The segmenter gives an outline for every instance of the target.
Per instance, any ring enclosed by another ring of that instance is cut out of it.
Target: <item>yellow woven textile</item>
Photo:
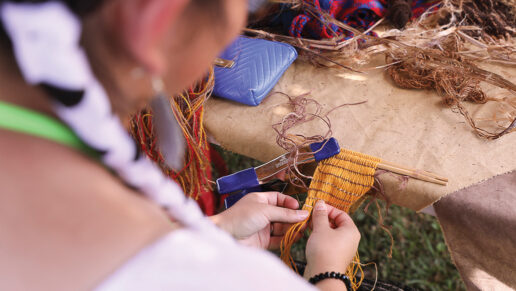
[[[364,194],[368,192],[374,183],[374,175],[381,159],[348,150],[342,149],[338,155],[319,162],[310,185],[307,197],[303,206],[304,210],[312,211],[313,207],[318,200],[324,200],[327,204],[344,211],[349,212],[353,205],[363,198]],[[284,238],[281,245],[281,257],[284,262],[295,268],[290,252],[291,247],[300,231],[305,227],[310,218],[294,225],[289,229]],[[361,282],[356,282],[356,274],[361,270],[358,253],[353,262],[348,269],[346,274],[352,282],[353,291],[359,288]]]

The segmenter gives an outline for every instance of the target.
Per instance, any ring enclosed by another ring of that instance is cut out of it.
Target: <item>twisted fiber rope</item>
[[[309,188],[308,195],[302,208],[311,212],[316,202],[322,199],[328,204],[334,207],[349,213],[355,204],[360,202],[365,194],[371,189],[375,180],[375,173],[378,165],[381,161],[381,159],[345,149],[342,149],[340,153],[335,156],[320,162],[314,174]],[[286,263],[296,269],[295,265],[290,252],[292,246],[301,231],[304,230],[310,218],[310,217],[305,220],[292,226],[287,232],[281,244],[281,259]],[[361,283],[362,278],[357,282],[356,276],[359,271],[363,275],[358,252],[345,274],[351,279],[353,290],[357,290]]]

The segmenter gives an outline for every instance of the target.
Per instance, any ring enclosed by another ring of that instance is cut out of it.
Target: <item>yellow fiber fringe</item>
[[[364,154],[342,149],[338,155],[332,157],[322,161],[318,164],[309,188],[308,195],[302,208],[311,212],[315,203],[319,200],[323,200],[328,204],[334,207],[349,213],[352,206],[356,203],[360,201],[364,194],[368,192],[373,185],[374,181],[374,177],[377,167],[381,160]],[[291,248],[300,232],[307,224],[311,216],[307,219],[292,226],[287,232],[281,243],[281,259],[288,265],[295,269],[295,265],[290,253]],[[357,290],[361,284],[364,277],[360,262],[358,251],[353,261],[347,269],[346,274],[351,279],[353,291]],[[356,276],[359,271],[361,274],[361,280],[357,283]]]

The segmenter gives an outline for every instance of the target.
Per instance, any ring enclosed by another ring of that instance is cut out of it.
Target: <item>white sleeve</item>
[[[97,287],[95,291],[108,291],[121,290],[125,291],[158,290],[175,290],[188,291],[193,290],[228,291],[236,290],[241,291],[276,290],[286,291],[291,290],[300,291],[317,290],[312,286],[292,271],[276,257],[267,251],[242,246],[233,241],[229,242],[212,241],[203,234],[186,229],[181,229],[173,232],[143,250],[131,259]]]

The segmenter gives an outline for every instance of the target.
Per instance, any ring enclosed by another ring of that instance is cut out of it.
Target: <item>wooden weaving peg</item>
[[[424,181],[433,183],[445,186],[447,185],[448,179],[441,177],[437,176],[437,175],[430,172],[420,170],[416,170],[396,165],[382,160],[382,162],[378,165],[378,169],[382,169],[388,171],[398,174],[407,176]]]
[[[415,175],[422,175],[426,176],[430,178],[434,178],[438,180],[440,180],[444,182],[448,182],[448,179],[446,178],[430,172],[422,170],[416,170],[404,167],[405,166],[400,166],[400,165],[385,161],[382,161],[382,163],[380,163],[386,167],[389,167],[394,170],[398,169]]]

